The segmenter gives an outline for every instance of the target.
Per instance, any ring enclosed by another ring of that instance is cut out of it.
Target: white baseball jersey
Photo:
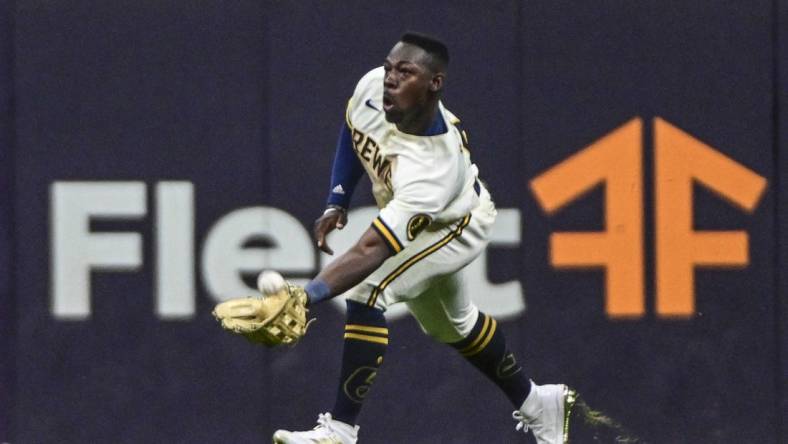
[[[444,134],[430,136],[419,136],[407,134],[398,130],[395,124],[386,121],[382,103],[384,70],[381,66],[369,72],[360,80],[348,105],[346,116],[347,123],[351,130],[354,149],[372,181],[373,194],[381,211],[374,223],[375,228],[381,233],[395,252],[399,252],[431,223],[442,225],[456,221],[467,215],[479,204],[478,193],[474,189],[478,171],[476,166],[471,163],[468,151],[464,146],[462,132],[454,125],[460,121],[439,103],[439,109],[448,129]]]
[[[446,133],[432,136],[419,136],[402,133],[395,125],[386,121],[382,106],[384,69],[380,67],[372,70],[360,80],[348,105],[346,119],[352,134],[353,148],[372,181],[372,187],[380,212],[372,224],[396,254],[388,259],[362,282],[345,294],[349,299],[384,310],[392,303],[405,302],[424,330],[440,341],[449,342],[460,340],[469,334],[479,315],[478,310],[465,291],[460,271],[483,251],[489,240],[489,234],[496,215],[495,207],[486,189],[477,180],[478,168],[471,163],[464,136],[456,126],[459,120],[439,103],[439,110],[447,128]]]

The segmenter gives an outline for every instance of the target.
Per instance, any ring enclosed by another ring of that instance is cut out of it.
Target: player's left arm
[[[333,251],[326,242],[326,236],[335,229],[343,229],[347,222],[347,212],[353,192],[359,180],[364,173],[364,169],[354,151],[352,144],[351,130],[347,122],[342,125],[337,144],[336,152],[332,168],[330,189],[325,211],[314,223],[313,232],[318,248],[325,253],[333,255]]]

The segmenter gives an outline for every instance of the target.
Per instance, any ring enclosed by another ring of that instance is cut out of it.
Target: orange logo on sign
[[[606,288],[605,309],[608,316],[615,318],[637,318],[645,314],[642,143],[643,120],[637,117],[532,180],[530,186],[542,208],[549,214],[553,214],[600,184],[605,184],[605,232],[557,232],[550,235],[550,263],[557,268],[577,268],[600,267],[606,270]],[[742,267],[748,264],[748,234],[743,231],[693,231],[693,200],[692,183],[696,181],[748,213],[754,210],[766,187],[767,180],[660,118],[654,118],[655,180],[656,312],[660,317],[689,317],[695,313],[694,267]]]

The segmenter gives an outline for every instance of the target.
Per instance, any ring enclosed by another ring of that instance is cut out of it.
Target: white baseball
[[[273,270],[264,270],[258,275],[257,282],[257,289],[264,295],[270,295],[279,292],[285,285],[285,281],[281,274]]]

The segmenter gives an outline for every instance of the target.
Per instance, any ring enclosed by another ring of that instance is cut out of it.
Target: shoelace
[[[523,414],[518,410],[512,413],[513,420],[514,419],[518,421],[518,423],[516,426],[516,430],[518,431],[522,430],[525,433],[527,433],[529,429],[529,426]]]
[[[331,425],[332,418],[331,413],[320,413],[317,421],[317,425],[314,429],[316,430],[320,428],[324,428],[328,430],[333,432]]]

